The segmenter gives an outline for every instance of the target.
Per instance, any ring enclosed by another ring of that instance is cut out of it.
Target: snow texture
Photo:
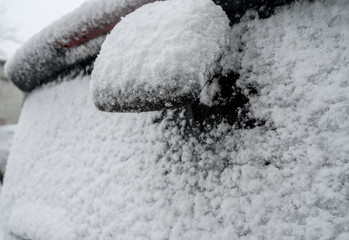
[[[105,38],[105,35],[93,39],[86,43],[89,46],[81,45],[76,46],[71,49],[62,48],[63,45],[68,44],[73,40],[81,38],[89,33],[92,29],[96,29],[117,22],[120,18],[133,11],[138,7],[155,0],[91,0],[86,2],[77,9],[59,19],[34,36],[26,43],[7,61],[5,70],[8,77],[23,91],[29,92],[38,86],[53,80],[52,78],[73,64],[83,61],[89,60],[97,55],[100,50],[100,47]]]
[[[232,28],[230,50],[221,63],[226,71],[234,70],[241,75],[237,85],[249,89],[252,84],[259,93],[250,95],[250,114],[265,120],[265,124],[251,129],[237,129],[224,123],[196,135],[185,135],[185,117],[177,117],[172,110],[160,120],[161,112],[135,113],[108,113],[96,111],[89,94],[89,77],[78,77],[74,80],[48,86],[31,93],[25,102],[17,129],[0,198],[0,239],[11,240],[10,234],[21,234],[22,239],[35,233],[39,240],[57,234],[51,239],[62,239],[66,236],[86,240],[131,239],[230,239],[249,240],[253,239],[342,240],[348,239],[349,231],[349,120],[349,68],[349,2],[344,0],[324,1],[305,1],[277,11],[275,15],[266,20],[252,19],[253,12],[247,13],[243,21]],[[46,228],[45,221],[56,226]]]
[[[187,104],[198,98],[200,92],[203,87],[219,70],[219,59],[227,49],[230,29],[229,20],[224,11],[210,0],[172,0],[148,4],[127,15],[108,35],[96,60],[92,74],[92,80],[91,89],[95,103],[98,108],[107,111],[135,111],[154,110]]]
[[[74,229],[75,225],[68,221],[66,217],[66,213],[62,210],[53,208],[52,206],[36,205],[27,204],[17,208],[12,212],[9,221],[9,223],[12,227],[11,235],[25,239],[40,239],[63,240],[75,240]],[[57,230],[59,230],[59,234],[57,234]],[[23,215],[27,216],[24,219]]]
[[[3,174],[5,171],[6,164],[8,156],[10,151],[12,140],[14,133],[15,129],[15,125],[7,125],[3,126],[0,126],[0,174]]]

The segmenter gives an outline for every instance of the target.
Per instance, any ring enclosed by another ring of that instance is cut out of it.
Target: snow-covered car
[[[11,80],[23,91],[29,92],[23,107],[6,170],[0,197],[0,240],[138,239],[295,239],[299,240],[318,239],[349,240],[349,94],[349,2],[345,0],[283,1],[241,0],[170,0],[166,1],[136,0],[95,0],[87,2],[78,9],[55,22],[31,39],[7,62],[6,71]]]

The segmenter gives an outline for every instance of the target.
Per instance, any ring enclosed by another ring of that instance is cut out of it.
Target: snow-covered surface
[[[15,209],[11,213],[9,220],[9,224],[12,228],[11,234],[22,239],[40,239],[63,240],[75,240],[74,230],[75,226],[66,217],[67,214],[61,209],[56,209],[51,206],[47,206],[40,204],[30,204],[24,205]],[[25,215],[27,217],[22,217]]]
[[[158,120],[160,112],[138,113],[104,113],[96,110],[89,94],[89,77],[78,77],[73,81],[35,91],[26,100],[17,129],[0,200],[0,239],[6,239],[8,233],[27,234],[38,232],[43,239],[54,231],[57,235],[54,239],[64,239],[64,233],[77,239],[235,239],[249,240],[254,239],[326,239],[347,240],[349,233],[349,120],[348,72],[349,60],[348,46],[349,4],[346,0],[296,3],[293,7],[280,10],[277,15],[265,20],[246,20],[233,27],[231,35],[231,51],[222,61],[222,66],[235,70],[241,75],[237,86],[255,85],[258,95],[251,95],[251,114],[266,121],[265,125],[249,129],[236,129],[223,123],[200,135],[190,137],[185,134],[182,118],[174,119],[170,111],[162,121]],[[58,223],[54,230],[41,227],[41,223],[52,215],[52,223]],[[36,217],[35,212],[40,212],[37,206],[45,206],[44,214]],[[23,219],[20,227],[14,219]]]
[[[10,151],[12,140],[14,134],[15,128],[16,125],[6,125],[4,126],[0,126],[0,174],[5,172],[5,169],[8,156]]]
[[[72,52],[61,48],[62,45],[69,43],[75,38],[83,36],[93,29],[113,23],[138,7],[154,0],[90,0],[81,5],[80,7],[56,21],[35,35],[16,52],[6,63],[6,73],[11,80],[23,91],[30,91],[64,69],[74,58],[74,62],[88,59],[94,56],[99,52],[102,41],[98,39],[92,40],[92,44],[96,45],[87,52],[84,47],[74,48]]]
[[[201,90],[207,81],[218,71],[218,60],[227,49],[230,28],[228,18],[220,6],[216,5],[210,0],[172,0],[148,4],[127,15],[108,35],[96,60],[92,74],[92,80],[91,89],[95,104],[100,108],[107,111],[127,111],[152,110],[187,103],[198,97]]]

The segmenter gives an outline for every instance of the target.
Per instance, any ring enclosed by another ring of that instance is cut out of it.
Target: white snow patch
[[[229,32],[230,32],[229,21],[224,11],[210,0],[172,0],[148,4],[127,15],[112,31],[103,44],[100,54],[96,60],[92,74],[92,81],[91,88],[96,105],[108,111],[113,111],[147,110],[163,108],[196,98],[205,84],[218,70],[218,61],[227,48]]]
[[[37,205],[27,204],[22,206],[16,207],[13,210],[9,219],[8,227],[11,236],[20,237],[20,239],[35,239],[42,240],[46,239],[57,240],[75,240],[75,235],[74,233],[75,229],[74,224],[68,220],[65,212],[59,209],[55,209],[51,207],[43,205]]]

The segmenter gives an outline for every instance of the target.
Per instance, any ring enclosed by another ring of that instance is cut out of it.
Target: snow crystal
[[[218,70],[218,61],[227,47],[230,28],[228,19],[221,7],[216,5],[210,0],[174,0],[170,1],[155,2],[144,6],[125,17],[112,31],[103,44],[101,51],[94,65],[91,88],[95,104],[101,109],[108,111],[142,111],[158,109],[175,105],[183,105],[196,99],[204,85]]]
[[[245,89],[255,87],[257,94],[246,93],[250,99],[250,114],[264,120],[265,124],[248,129],[238,129],[225,123],[218,124],[196,134],[195,124],[186,122],[185,112],[176,116],[176,111],[139,113],[101,113],[95,108],[89,95],[89,76],[42,88],[30,94],[23,107],[0,198],[0,239],[6,239],[11,233],[23,238],[35,233],[43,237],[56,233],[56,239],[72,236],[77,240],[114,239],[234,239],[244,240],[257,239],[301,239],[345,240],[349,233],[349,170],[348,81],[349,51],[348,46],[349,2],[342,0],[301,2],[278,10],[276,15],[264,20],[247,18],[232,28],[230,51],[220,62],[226,71],[234,70],[240,77],[236,86]],[[51,215],[51,225],[58,224],[56,228],[40,228]],[[40,207],[46,212],[36,218],[29,214],[40,211]],[[22,219],[19,225],[16,219]]]
[[[71,50],[61,46],[68,45],[73,41],[88,35],[91,31],[117,23],[121,18],[141,6],[155,0],[91,0],[86,2],[80,7],[56,21],[34,36],[17,51],[7,62],[5,66],[5,70],[8,77],[23,91],[29,92],[38,86],[53,80],[52,78],[67,68],[76,63],[93,59],[99,53],[101,44],[105,38],[105,35],[93,39],[87,42],[87,46],[82,45],[74,46]]]

